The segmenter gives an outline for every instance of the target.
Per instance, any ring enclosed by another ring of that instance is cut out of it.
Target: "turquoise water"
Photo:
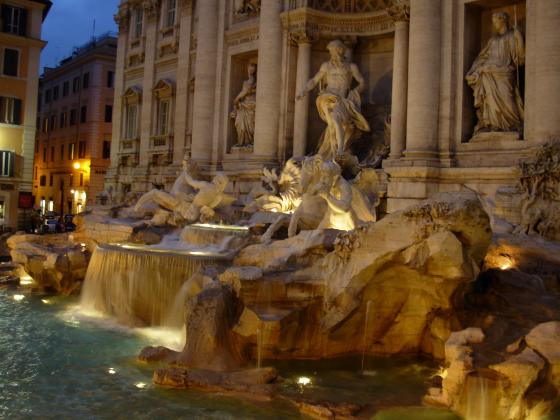
[[[148,419],[183,418],[187,419],[270,418],[303,418],[293,405],[285,401],[265,402],[252,402],[219,395],[192,391],[170,390],[155,387],[151,384],[152,368],[135,361],[135,356],[143,346],[151,344],[150,339],[125,330],[111,330],[78,319],[67,312],[68,306],[76,302],[66,299],[49,297],[46,304],[41,296],[27,295],[20,301],[13,300],[14,291],[0,291],[0,418],[51,418]],[[377,405],[382,408],[398,405],[418,405],[425,390],[425,379],[433,370],[433,366],[412,360],[386,359],[369,359],[368,369],[376,370],[374,375],[363,377],[357,374],[354,365],[359,366],[359,361],[285,362],[276,364],[285,380],[281,388],[283,394],[322,399],[349,401]],[[453,419],[449,413],[419,408],[391,408],[377,414],[376,419]],[[308,387],[299,387],[296,383],[299,376],[308,376],[312,382]]]

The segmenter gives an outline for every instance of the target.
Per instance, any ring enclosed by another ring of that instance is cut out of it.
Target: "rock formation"
[[[42,289],[64,295],[69,295],[79,293],[81,284],[85,277],[89,259],[89,254],[81,245],[77,245],[70,241],[68,235],[47,235],[43,236],[23,234],[17,234],[10,237],[7,241],[13,263],[21,265],[26,273],[32,277]]]

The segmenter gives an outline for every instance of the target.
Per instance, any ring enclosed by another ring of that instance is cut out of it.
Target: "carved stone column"
[[[311,49],[313,40],[313,35],[307,32],[300,32],[291,35],[292,40],[298,43],[298,52],[296,78],[296,95],[302,91],[310,77],[311,59]],[[293,151],[293,157],[299,157],[305,156],[306,151],[309,109],[309,94],[303,98],[295,101],[294,124]]]
[[[402,153],[405,147],[406,140],[408,77],[409,32],[410,5],[408,0],[396,0],[388,10],[388,12],[395,22],[395,30],[392,87],[391,116],[391,132],[390,159],[398,159],[402,157]]]
[[[419,160],[426,164],[433,164],[437,158],[438,148],[438,125],[441,58],[441,0],[411,0],[410,12],[409,61],[409,68],[415,70],[408,74],[408,82],[407,126],[405,158]]]
[[[257,83],[255,127],[255,138],[254,151],[255,155],[267,158],[276,158],[278,146],[278,129],[280,112],[281,90],[281,76],[280,67],[282,60],[282,26],[280,16],[282,9],[282,2],[275,0],[262,0],[259,27],[259,49]]]
[[[143,4],[144,10],[144,34],[145,38],[144,51],[144,58],[143,91],[140,124],[140,137],[139,164],[143,167],[148,167],[149,159],[150,138],[152,134],[152,118],[154,110],[154,104],[152,92],[155,80],[155,70],[156,48],[158,33],[159,3],[155,0],[145,0]],[[150,186],[146,185],[144,189],[148,190]]]
[[[526,5],[527,9],[527,50],[526,107],[525,136],[528,140],[540,143],[544,143],[555,138],[560,138],[560,119],[557,114],[560,107],[560,4],[557,0],[529,0]]]
[[[197,44],[195,78],[195,88],[193,106],[192,155],[193,159],[202,162],[209,163],[212,155],[211,140],[213,136],[214,107],[215,103],[216,72],[218,43],[218,0],[206,0],[197,2],[198,12]]]

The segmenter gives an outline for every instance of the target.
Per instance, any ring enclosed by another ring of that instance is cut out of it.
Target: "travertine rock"
[[[550,365],[550,375],[551,381],[557,388],[560,392],[560,321],[553,321],[541,324],[532,329],[528,335],[525,338],[527,345],[536,351],[547,360]]]
[[[83,251],[80,245],[76,245],[69,240],[68,235],[38,235],[18,234],[10,237],[7,242],[13,262],[22,266],[25,271],[36,281],[41,288],[65,295],[71,295],[79,292],[83,280],[85,276],[89,259],[89,253]]]

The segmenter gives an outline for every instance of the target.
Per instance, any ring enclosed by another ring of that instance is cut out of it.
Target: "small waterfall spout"
[[[372,302],[368,300],[366,307],[366,312],[365,316],[363,336],[362,345],[362,351],[361,370],[363,376],[367,373],[365,369],[365,363],[367,348],[368,329]]]
[[[184,283],[196,272],[203,267],[224,260],[220,255],[210,255],[199,253],[154,251],[148,248],[101,245],[94,250],[87,272],[81,298],[81,306],[84,311],[99,312],[116,317],[119,323],[131,326],[151,326],[180,327],[182,316],[181,307],[177,316],[170,316],[169,311],[172,307]]]

